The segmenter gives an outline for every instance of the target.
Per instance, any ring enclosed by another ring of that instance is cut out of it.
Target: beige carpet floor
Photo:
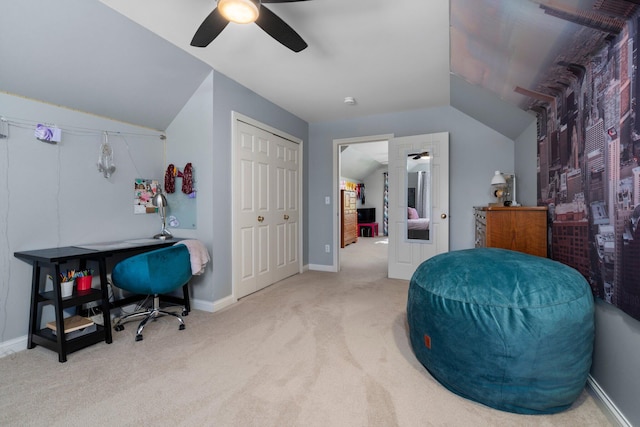
[[[56,353],[40,347],[0,358],[0,426],[139,426],[156,425],[199,426],[601,426],[611,425],[586,390],[570,409],[557,415],[525,416],[498,411],[459,397],[442,387],[414,357],[409,343],[405,311],[408,282],[386,279],[386,246],[383,238],[363,238],[342,250],[343,266],[341,273],[309,272],[284,280],[215,314],[195,310],[185,318],[187,330],[178,331],[176,319],[162,318],[146,327],[143,342],[134,342],[135,324],[130,322],[122,332],[114,332],[113,344],[100,343],[69,355],[67,363],[58,363]]]

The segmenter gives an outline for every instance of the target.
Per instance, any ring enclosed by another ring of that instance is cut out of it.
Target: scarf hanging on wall
[[[170,194],[175,192],[175,180],[176,170],[174,165],[173,164],[169,164],[165,173],[165,180],[164,184],[165,188],[165,192]]]

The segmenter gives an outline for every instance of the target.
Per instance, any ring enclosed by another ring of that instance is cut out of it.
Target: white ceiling
[[[418,1],[414,0],[317,0],[267,5],[270,9],[297,31],[310,47],[297,54],[282,46],[254,24],[243,25],[231,23],[207,48],[190,47],[190,42],[197,28],[217,3],[212,0],[102,0],[106,4],[210,65],[215,69],[308,122],[328,121],[380,113],[449,105],[449,46],[448,39],[449,17],[449,0]],[[356,97],[356,106],[346,106],[343,101],[346,96]]]
[[[451,105],[514,140],[533,118],[525,113],[533,99],[513,92],[515,87],[544,92],[566,74],[566,68],[558,64],[560,51],[569,63],[592,45],[572,50],[569,46],[581,45],[586,32],[606,37],[606,33],[580,26],[544,13],[541,4],[573,14],[593,11],[594,4],[634,4],[621,0],[317,0],[267,5],[304,38],[310,47],[296,54],[275,41],[254,24],[245,25],[231,24],[205,49],[188,45],[195,31],[215,5],[215,0],[23,0],[17,1],[3,0],[0,16],[0,90],[159,129],[165,129],[212,68],[310,123],[347,119],[374,114]],[[342,102],[348,95],[356,98],[358,104],[349,107]]]
[[[340,153],[340,175],[343,177],[358,180],[362,180],[381,167],[388,164],[388,141],[379,141],[359,143],[355,143],[344,146]]]

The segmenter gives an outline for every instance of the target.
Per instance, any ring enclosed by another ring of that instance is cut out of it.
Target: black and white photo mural
[[[571,266],[581,272],[591,285],[594,295],[616,306],[640,321],[640,123],[638,115],[638,101],[640,93],[640,75],[638,71],[638,47],[640,22],[637,14],[617,29],[614,23],[605,28],[585,24],[580,33],[575,35],[575,45],[558,56],[546,79],[531,96],[530,108],[538,116],[538,203],[549,207],[550,225],[549,251],[551,258]]]

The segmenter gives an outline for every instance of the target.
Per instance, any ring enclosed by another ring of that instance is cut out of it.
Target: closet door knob
[[[260,223],[264,221],[264,217],[262,216],[258,216],[257,220],[259,221],[257,222],[261,222]]]
[[[444,213],[443,213],[439,216],[443,219],[446,219],[447,217],[448,216]]]
[[[284,220],[288,220],[289,219],[289,215],[285,214],[284,216]]]

